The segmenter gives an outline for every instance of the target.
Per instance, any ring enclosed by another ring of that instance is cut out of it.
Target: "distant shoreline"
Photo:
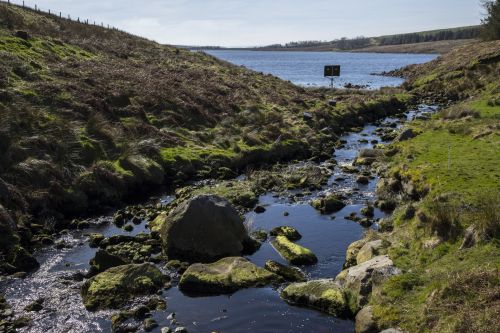
[[[451,40],[417,43],[396,45],[374,46],[351,50],[343,50],[326,45],[325,46],[305,47],[274,48],[270,47],[244,48],[212,48],[208,47],[190,48],[194,50],[211,51],[263,51],[286,52],[336,52],[369,53],[396,53],[419,54],[443,54],[448,52],[455,48],[465,46],[477,41],[473,39],[464,39],[462,40]]]

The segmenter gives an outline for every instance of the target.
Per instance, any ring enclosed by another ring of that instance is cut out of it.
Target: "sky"
[[[41,9],[81,18],[104,23],[164,44],[237,47],[242,46],[259,46],[293,41],[316,40],[332,40],[343,37],[376,36],[479,24],[483,13],[479,0],[296,0],[152,0],[146,1],[110,0],[25,0],[26,4],[32,7],[36,4]],[[10,0],[15,3],[23,3],[19,0]]]

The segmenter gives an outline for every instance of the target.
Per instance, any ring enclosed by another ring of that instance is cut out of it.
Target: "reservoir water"
[[[341,76],[335,79],[335,87],[343,87],[347,84],[360,85],[370,89],[376,89],[386,86],[400,86],[404,79],[373,74],[397,69],[412,64],[418,64],[427,62],[436,58],[437,54],[408,54],[329,52],[259,51],[224,50],[209,50],[205,52],[225,61],[244,66],[253,70],[273,75],[298,85],[316,87],[329,86],[330,80],[323,77],[323,70],[325,65],[341,64]]]

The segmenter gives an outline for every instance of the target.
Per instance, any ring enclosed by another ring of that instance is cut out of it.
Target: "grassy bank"
[[[399,327],[406,332],[490,332],[500,325],[500,250],[500,208],[498,198],[500,187],[500,86],[498,80],[500,44],[493,41],[457,51],[432,63],[410,67],[411,76],[407,86],[415,94],[440,100],[454,96],[455,103],[445,108],[430,119],[413,121],[409,125],[418,135],[412,139],[391,145],[390,150],[398,152],[388,160],[389,167],[384,176],[394,184],[391,190],[378,189],[385,196],[402,200],[392,219],[383,223],[381,237],[391,244],[386,250],[397,266],[403,270],[403,274],[392,278],[384,285],[381,293],[370,300],[374,310],[374,316],[380,327]]]

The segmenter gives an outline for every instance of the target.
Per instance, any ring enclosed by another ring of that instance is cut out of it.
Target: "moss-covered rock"
[[[124,265],[128,263],[126,260],[117,255],[112,254],[105,250],[102,249],[97,251],[93,259],[90,260],[91,270],[89,271],[89,275],[94,275],[98,273],[103,272],[108,269],[114,267]]]
[[[185,271],[180,280],[179,287],[182,291],[210,294],[218,294],[231,293],[244,288],[263,286],[279,279],[277,275],[255,265],[244,258],[240,257],[229,257],[210,264],[196,264],[192,265]]]
[[[344,203],[338,195],[332,194],[330,194],[323,198],[319,198],[312,201],[311,204],[315,209],[319,210],[322,214],[326,214],[333,213],[339,211],[344,208],[346,204]]]
[[[359,251],[356,257],[356,261],[358,265],[365,262],[373,258],[379,254],[380,249],[381,249],[383,244],[382,240],[376,240],[365,243]]]
[[[167,217],[167,213],[166,212],[162,212],[152,221],[149,224],[149,228],[151,232],[152,233],[156,233],[156,234],[160,233],[161,229],[166,222]]]
[[[289,240],[294,241],[301,239],[302,237],[301,235],[295,228],[287,226],[279,226],[281,227],[277,227],[273,228],[270,232],[270,235],[275,237],[278,236],[284,236],[289,239]]]
[[[365,305],[367,304],[369,296],[374,288],[390,277],[402,273],[399,269],[394,266],[392,261],[388,256],[384,255],[375,257],[367,261],[344,270],[336,276],[335,281],[344,288],[345,293],[351,313],[355,314]],[[376,283],[374,283],[374,276],[377,276]]]
[[[20,246],[16,246],[11,254],[12,258],[11,262],[14,267],[19,271],[30,272],[38,268],[39,264],[32,254],[27,251],[27,250]]]
[[[296,282],[306,282],[307,278],[304,272],[303,272],[298,268],[284,265],[272,260],[268,260],[265,264],[265,269],[282,277],[287,281]]]
[[[343,317],[349,316],[349,311],[345,297],[342,289],[333,279],[324,279],[322,280],[317,280],[301,283],[294,283],[289,285],[281,292],[281,296],[288,301],[296,304],[314,308],[332,315]]]
[[[297,265],[304,265],[315,264],[318,260],[315,254],[310,250],[306,248],[292,242],[284,236],[277,236],[271,243],[276,250],[280,253],[282,257],[292,264]]]
[[[88,280],[83,284],[81,293],[85,307],[89,310],[94,310],[112,308],[118,308],[136,296],[154,293],[164,286],[165,278],[157,268],[149,264],[134,264],[130,265],[124,265],[111,268],[99,274]]]
[[[89,234],[89,246],[93,248],[98,247],[101,242],[105,239],[105,236],[103,234],[97,233],[91,233],[93,234]]]
[[[346,252],[346,258],[342,269],[346,269],[353,266],[357,265],[357,256],[359,252],[360,249],[366,244],[367,240],[368,239],[361,239],[350,244]]]

